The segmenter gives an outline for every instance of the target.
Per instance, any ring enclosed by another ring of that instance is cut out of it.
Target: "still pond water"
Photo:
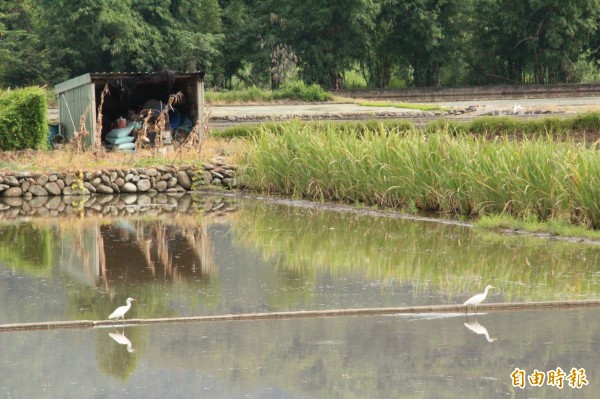
[[[507,237],[459,226],[307,209],[241,199],[185,196],[167,212],[140,212],[141,206],[115,217],[72,216],[17,219],[0,223],[0,324],[43,321],[104,319],[129,296],[137,298],[127,317],[146,318],[298,310],[461,303],[489,283],[500,289],[491,292],[488,302],[501,302],[598,298],[600,291],[600,247],[525,237]],[[0,332],[0,398],[162,398],[169,397],[244,398],[527,398],[600,397],[600,309],[500,312],[467,317],[463,314],[437,315],[405,315],[262,321],[212,322],[82,330]],[[513,385],[512,371],[524,370],[526,380],[536,370],[545,373],[560,368],[565,372],[564,387],[526,383],[523,389]]]

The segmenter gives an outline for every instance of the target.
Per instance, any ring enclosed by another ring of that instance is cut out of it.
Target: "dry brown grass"
[[[158,157],[151,149],[138,151],[134,154],[119,152],[106,152],[100,157],[95,156],[91,151],[87,151],[78,153],[69,147],[59,150],[39,151],[29,150],[9,152],[0,152],[0,171],[8,172],[25,171],[37,172],[44,171],[64,171],[97,170],[116,167],[144,167],[171,164],[198,164],[211,161],[215,157],[219,156],[224,158],[225,162],[231,162],[231,156],[235,153],[237,146],[235,141],[223,140],[208,137],[204,142],[201,155],[195,148],[185,147]]]
[[[91,106],[90,103],[83,113],[80,118],[79,130],[75,131],[74,137],[69,144],[75,150],[77,154],[84,152],[83,141],[84,137],[88,136],[91,133],[87,130],[86,123],[86,118]]]

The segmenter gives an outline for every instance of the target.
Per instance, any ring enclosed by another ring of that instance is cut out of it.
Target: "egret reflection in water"
[[[124,335],[124,329],[123,332],[119,333],[118,331],[115,333],[109,333],[109,336],[115,341],[119,344],[124,345],[126,345],[127,349],[128,352],[131,353],[135,351],[132,346],[132,342]]]
[[[489,334],[486,328],[482,325],[476,320],[464,323],[465,327],[474,332],[475,334],[484,335],[487,341],[489,342],[493,342],[497,340],[497,338],[490,338]]]

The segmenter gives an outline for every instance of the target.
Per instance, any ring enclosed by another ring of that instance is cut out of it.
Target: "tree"
[[[53,0],[24,0],[32,20],[33,32],[40,38],[41,46],[46,52],[47,62],[55,68],[65,71],[60,75],[70,77],[92,71],[111,71],[146,72],[164,69],[176,69],[187,70],[208,69],[207,80],[219,75],[221,35],[220,7],[217,0],[174,0],[168,1],[152,0],[75,0],[68,2],[57,2]]]
[[[98,18],[100,35],[97,39],[101,46],[99,56],[101,61],[99,67],[102,71],[150,72],[154,70],[165,61],[165,39],[159,28],[148,23],[143,17],[141,3],[135,0],[105,0]]]
[[[244,50],[247,45],[246,36],[239,34],[243,27],[248,25],[249,21],[246,17],[248,12],[246,5],[243,0],[233,0],[229,1],[223,1],[221,6],[223,10],[222,21],[224,33],[224,37],[222,49],[224,81],[224,87],[228,88],[232,88],[232,80],[235,74],[242,66],[243,59],[246,54]]]
[[[600,67],[600,12],[597,17],[596,24],[596,28],[590,40],[590,56],[591,60],[595,63],[597,67]]]
[[[398,12],[394,32],[398,45],[397,49],[404,60],[412,69],[413,81],[414,86],[441,86],[441,72],[444,67],[456,61],[458,45],[457,40],[461,29],[460,16],[461,7],[465,2],[454,0],[408,0],[397,2]]]
[[[47,75],[53,74],[52,69],[48,61],[48,51],[44,49],[38,36],[32,32],[31,22],[28,14],[21,1],[7,1],[0,4],[0,86],[11,87],[39,84],[43,84]],[[53,72],[60,74],[60,70]]]
[[[282,17],[274,12],[281,8],[280,4],[272,0],[267,1],[257,0],[222,0],[223,8],[223,23],[225,35],[223,47],[223,52],[225,75],[225,87],[231,87],[234,78],[238,79],[244,84],[250,86],[269,86],[274,89],[278,85],[279,67],[273,72],[273,67],[281,60],[282,50],[285,56],[289,55],[290,47],[285,44],[281,29]]]
[[[398,0],[382,0],[379,5],[379,9],[375,16],[367,36],[367,41],[363,55],[360,59],[361,72],[370,87],[384,88],[388,86],[392,77],[393,69],[400,63],[400,55],[398,51],[396,33],[395,29],[397,24],[397,20],[401,18],[398,6]]]
[[[530,47],[533,51],[533,82],[538,83],[568,83],[577,79],[575,65],[579,58],[589,50],[590,38],[598,28],[597,22],[600,11],[600,2],[596,0],[577,0],[566,2],[555,0],[538,1],[531,1],[531,10],[530,19],[533,29],[529,31],[531,35],[525,40],[530,41]]]
[[[598,15],[600,11],[600,2],[596,0],[578,0],[567,2],[556,0],[527,0],[516,2],[509,0],[490,0],[475,2],[473,23],[479,28],[480,34],[472,36],[471,50],[472,83],[504,82],[515,83],[566,83],[577,79],[574,67],[579,58],[591,50],[592,37],[598,30]]]
[[[74,0],[67,2],[48,0],[23,0],[32,20],[33,32],[40,38],[43,48],[47,50],[48,61],[55,67],[63,69],[68,75],[101,70],[101,43],[98,39],[101,35],[101,27],[98,17],[102,10],[103,2],[95,0]]]
[[[223,79],[221,50],[223,39],[221,17],[221,9],[217,0],[171,0],[170,12],[173,21],[168,29],[169,43],[170,67],[186,71],[204,70],[206,74],[205,80],[210,84],[219,82]]]
[[[435,86],[460,83],[552,83],[577,81],[580,77],[579,64],[600,66],[600,0],[419,0],[70,0],[5,0],[0,3],[0,85],[11,86],[57,82],[86,72],[105,71],[147,72],[165,69],[205,70],[208,85],[231,88],[235,78],[244,84],[277,87],[292,76],[330,88],[339,87],[345,70],[359,66],[370,87],[387,87],[393,75],[401,73],[413,86]]]
[[[301,69],[303,79],[308,83],[317,83],[325,87],[334,88],[339,86],[343,71],[351,66],[354,61],[359,60],[367,45],[367,32],[371,30],[374,23],[374,19],[379,7],[373,0],[332,0],[325,2],[318,0],[307,0],[303,1],[285,0],[278,1],[272,0],[272,8],[275,18],[280,18],[281,44],[288,45],[293,49],[299,60],[298,64]]]

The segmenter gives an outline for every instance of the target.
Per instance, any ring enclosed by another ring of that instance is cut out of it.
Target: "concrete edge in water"
[[[86,329],[98,327],[122,327],[126,326],[197,322],[236,321],[269,320],[307,318],[330,317],[369,316],[396,314],[441,313],[461,313],[466,311],[465,306],[460,304],[452,304],[448,305],[415,306],[399,307],[345,309],[319,310],[238,314],[214,315],[187,317],[140,319],[127,319],[123,321],[103,320],[56,321],[50,322],[20,323],[0,325],[0,332],[21,331],[32,331],[66,329]],[[549,310],[575,308],[600,307],[600,300],[581,300],[579,301],[556,301],[505,303],[491,303],[478,305],[477,310],[484,311]]]

